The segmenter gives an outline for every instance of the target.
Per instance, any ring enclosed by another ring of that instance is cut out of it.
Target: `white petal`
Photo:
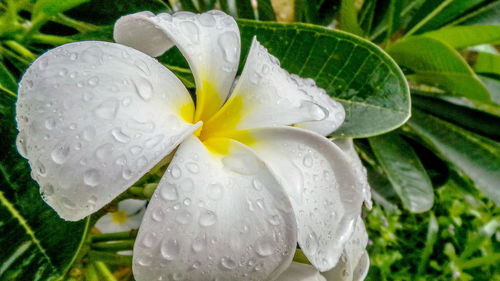
[[[230,154],[224,155],[212,153],[195,137],[190,137],[178,149],[165,175],[158,186],[148,207],[135,244],[133,269],[136,280],[165,280],[178,278],[185,280],[272,280],[289,266],[296,246],[297,236],[295,218],[289,200],[281,187],[265,165],[249,149],[235,141],[224,139],[230,146]]]
[[[310,265],[294,262],[290,266],[276,281],[326,281],[326,279],[321,275],[317,269]]]
[[[354,147],[353,139],[334,139],[334,143],[341,148],[348,157],[352,166],[356,173],[359,179],[361,179],[362,185],[359,186],[364,196],[364,200],[365,206],[370,209],[372,208],[371,191],[370,184],[369,186],[366,168],[363,165]]]
[[[164,13],[154,16],[150,13],[143,12],[122,17],[115,23],[114,38],[116,42],[130,46],[154,56],[160,55],[175,44],[187,59],[195,79],[196,85],[197,104],[195,120],[206,120],[219,109],[226,99],[233,82],[239,64],[240,48],[240,34],[235,20],[222,12],[213,10],[202,14],[195,14],[187,12],[178,12],[172,15]]]
[[[79,220],[97,210],[117,196],[172,151],[185,136],[190,134],[198,127],[181,119],[181,109],[189,116],[194,107],[188,92],[179,80],[167,69],[152,58],[134,49],[118,44],[94,41],[67,44],[49,51],[36,60],[27,71],[21,82],[16,110],[19,133],[23,145],[19,148],[29,160],[34,177],[41,187],[41,192],[46,202],[63,218],[69,220]]]
[[[118,204],[118,210],[122,211],[129,216],[135,215],[138,212],[146,207],[146,200],[128,199],[121,201]]]
[[[352,281],[363,280],[367,273],[369,266],[369,260],[368,255],[365,249],[368,241],[368,235],[363,221],[361,217],[358,217],[355,229],[345,246],[344,251],[337,265],[331,270],[322,274],[329,280],[346,280]]]
[[[346,242],[353,230],[355,221],[361,212],[362,196],[357,186],[361,184],[344,153],[332,142],[320,135],[310,131],[291,127],[276,127],[250,130],[250,138],[254,138],[254,143],[250,145],[257,153],[276,174],[291,200],[297,219],[299,245],[311,263],[321,271],[329,270],[336,264]]]
[[[329,97],[323,89],[317,87],[312,79],[305,79],[289,73],[280,67],[277,59],[268,53],[266,49],[254,38],[244,69],[228,101],[224,106],[212,119],[205,123],[205,130],[209,129],[217,134],[222,135],[225,131],[282,125],[290,125],[298,123],[297,125],[325,135],[329,134],[342,124],[345,114],[342,105]],[[211,129],[213,126],[216,130]]]

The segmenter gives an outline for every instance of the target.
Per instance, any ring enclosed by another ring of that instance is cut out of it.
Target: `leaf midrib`
[[[56,267],[53,263],[51,259],[48,255],[45,249],[42,245],[40,241],[36,236],[35,232],[33,230],[29,225],[24,217],[18,212],[14,206],[5,196],[3,191],[0,191],[0,204],[4,206],[8,210],[12,217],[16,219],[21,227],[25,230],[27,235],[29,236],[36,247],[48,262],[50,266],[51,266],[53,270],[58,271]],[[8,174],[3,164],[0,162],[0,171],[2,175],[6,180],[9,185],[13,185],[12,184],[9,179]]]

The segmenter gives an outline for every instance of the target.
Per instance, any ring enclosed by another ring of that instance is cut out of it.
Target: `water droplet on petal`
[[[269,256],[273,254],[274,243],[272,239],[270,237],[266,236],[264,236],[257,241],[256,250],[257,254],[263,257]]]
[[[161,208],[158,208],[154,209],[151,215],[153,220],[157,222],[161,222],[164,218],[165,215],[162,209]]]
[[[75,203],[68,198],[63,196],[64,197],[61,197],[60,201],[65,208],[70,209],[74,209],[76,207]]]
[[[111,130],[111,133],[114,139],[119,142],[122,143],[127,143],[130,141],[130,137],[123,132],[121,128],[115,128]]]
[[[57,164],[62,164],[66,162],[69,157],[70,153],[70,147],[66,144],[59,144],[51,153],[51,157],[53,161]]]
[[[236,262],[230,258],[228,257],[222,257],[220,261],[220,263],[223,269],[228,270],[234,269],[236,266]]]
[[[191,41],[191,43],[195,44],[199,43],[199,29],[197,25],[194,22],[190,21],[184,21],[180,23],[180,26],[184,35]]]
[[[194,174],[200,173],[199,172],[200,169],[198,164],[196,163],[190,162],[185,164],[188,171]]]
[[[87,82],[88,82],[89,85],[93,87],[97,86],[99,82],[99,78],[94,76],[94,77],[89,78]]]
[[[239,46],[239,42],[238,37],[236,33],[232,31],[229,31],[224,33],[219,37],[218,42],[219,46],[222,50],[224,55],[225,60],[230,63],[234,63],[237,62],[239,53],[238,50]]]
[[[95,154],[98,159],[102,161],[110,159],[113,153],[113,151],[114,149],[112,144],[108,143],[100,146],[96,149]]]
[[[181,224],[186,225],[184,224],[189,224],[192,220],[192,216],[190,212],[186,210],[183,210],[179,212],[176,217],[176,221]]]
[[[171,176],[175,179],[180,178],[182,174],[182,172],[178,166],[176,165],[172,165],[172,167],[170,167],[170,172]]]
[[[42,186],[41,189],[42,194],[44,194],[46,196],[52,196],[50,195],[54,194],[54,189],[53,185],[50,184],[46,184]]]
[[[139,97],[145,101],[149,101],[152,98],[153,94],[153,87],[150,81],[142,77],[138,77],[134,80],[134,84],[136,92],[139,96]]]
[[[318,240],[316,235],[314,232],[310,232],[307,236],[306,241],[304,247],[306,251],[310,254],[314,254],[317,252],[318,248]]]
[[[115,118],[119,105],[119,103],[117,99],[112,98],[105,101],[97,107],[94,111],[95,115],[100,118],[108,120],[111,120]]]
[[[161,256],[165,259],[170,261],[174,260],[179,256],[180,250],[180,246],[177,240],[173,239],[167,239],[169,240],[164,240],[161,246],[160,253],[161,251]]]
[[[213,225],[217,222],[217,218],[216,214],[212,211],[206,210],[200,214],[199,223],[201,226],[206,227]]]
[[[165,185],[161,187],[160,191],[160,195],[163,199],[171,201],[179,199],[178,198],[178,191],[176,185],[171,183],[166,183]]]
[[[16,146],[19,153],[22,157],[27,158],[27,148],[25,139],[23,135],[23,134],[19,133],[16,139]]]
[[[39,59],[38,63],[40,70],[44,70],[48,67],[49,61],[48,63],[48,58],[46,57],[41,57],[43,58]]]
[[[145,247],[150,248],[156,243],[157,239],[157,237],[155,233],[154,232],[150,232],[145,234],[142,240],[142,243]]]
[[[224,188],[222,184],[218,183],[212,183],[214,184],[210,184],[207,188],[208,197],[213,200],[218,200],[222,198],[224,193]]]
[[[307,101],[303,101],[300,106],[300,109],[304,111],[312,120],[317,121],[323,120],[328,117],[328,110],[321,106],[313,102]]]
[[[85,184],[93,187],[98,185],[100,181],[100,178],[101,176],[99,171],[95,169],[88,169],[84,174],[84,179],[83,179]]]
[[[303,159],[303,164],[304,166],[309,168],[313,166],[313,159],[312,157],[309,153],[305,155]]]
[[[215,26],[216,22],[214,18],[211,14],[205,13],[201,14],[200,14],[198,19],[201,25],[208,27],[212,27]]]
[[[252,180],[252,184],[255,190],[259,191],[263,189],[264,187],[264,185],[259,179],[255,178]]]

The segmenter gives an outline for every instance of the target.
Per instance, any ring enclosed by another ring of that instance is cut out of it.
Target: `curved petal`
[[[361,212],[362,196],[358,187],[361,183],[344,153],[333,143],[324,137],[308,130],[290,127],[274,127],[249,130],[249,134],[236,135],[232,137],[249,145],[270,168],[276,175],[290,198],[297,220],[299,245],[311,263],[321,271],[329,270],[335,265],[343,250],[345,244],[352,233],[355,221]]]
[[[184,280],[272,280],[289,266],[296,246],[297,236],[295,218],[289,200],[279,184],[265,165],[249,149],[235,141],[227,139],[212,140],[205,146],[197,137],[189,137],[178,149],[165,175],[158,186],[148,207],[134,247],[133,271],[136,280],[168,280],[177,278]],[[220,142],[228,147],[228,154],[223,155],[212,152]]]
[[[280,276],[276,281],[326,281],[326,279],[321,275],[317,269],[310,265],[296,262],[292,262],[288,269],[282,274]]]
[[[197,102],[195,120],[206,120],[217,111],[227,98],[238,68],[240,52],[240,34],[235,20],[230,16],[222,12],[213,10],[202,14],[195,14],[187,12],[178,12],[172,15],[164,13],[155,16],[149,12],[143,12],[125,16],[116,21],[114,32],[114,38],[116,42],[130,46],[154,56],[159,56],[175,44],[187,59],[195,79]]]
[[[34,178],[39,183],[44,200],[63,218],[69,220],[80,220],[109,202],[147,172],[199,126],[185,122],[193,113],[193,102],[184,86],[170,71],[150,57],[134,49],[118,44],[95,41],[87,41],[63,45],[44,54],[33,63],[22,78],[16,109],[20,144],[19,148],[30,162]]]
[[[290,125],[300,123],[296,125],[325,135],[329,134],[341,125],[345,116],[343,106],[329,97],[323,89],[317,87],[312,79],[305,79],[289,73],[280,67],[279,62],[274,56],[270,55],[264,47],[254,38],[244,69],[228,101],[220,111],[204,124],[205,137],[222,135],[227,131],[281,125]]]
[[[369,209],[373,208],[372,207],[371,192],[371,188],[368,182],[367,172],[360,159],[356,151],[354,146],[353,139],[333,139],[334,143],[340,148],[341,148],[348,157],[353,168],[356,172],[356,173],[360,180],[361,178],[362,184],[360,187],[362,192],[364,196],[364,200],[365,206]]]
[[[345,247],[344,251],[337,265],[329,271],[322,274],[328,279],[326,280],[353,281],[363,280],[367,274],[369,267],[369,258],[365,248],[368,241],[368,236],[362,219],[360,216],[357,220],[355,229],[353,233]]]
[[[128,216],[133,216],[143,209],[145,209],[147,201],[146,200],[130,199],[125,199],[127,200],[120,201],[118,204],[118,210],[122,211]]]

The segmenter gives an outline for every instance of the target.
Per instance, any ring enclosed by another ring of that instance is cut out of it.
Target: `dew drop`
[[[148,76],[152,73],[151,72],[147,64],[143,61],[138,59],[138,60],[134,61],[136,62],[134,63],[137,68],[146,75]]]
[[[263,189],[264,187],[264,185],[259,179],[255,178],[252,180],[252,184],[255,190],[259,191]]]
[[[153,87],[151,83],[146,79],[142,77],[139,77],[134,80],[134,84],[136,92],[139,96],[139,97],[145,101],[149,101],[152,97],[153,95]]]
[[[41,189],[42,194],[47,195],[45,196],[50,196],[54,194],[54,189],[53,185],[49,184],[46,184],[42,186]]]
[[[198,164],[197,163],[189,162],[190,163],[186,163],[185,165],[188,171],[194,174],[195,174],[199,173],[200,169]]]
[[[44,70],[48,67],[49,61],[48,63],[48,58],[46,57],[44,57],[40,59],[38,63],[39,63],[39,68],[40,70]]]
[[[27,158],[27,149],[26,142],[24,137],[21,133],[17,136],[16,141],[16,146],[19,153],[22,157]]]
[[[180,252],[180,246],[177,240],[173,239],[163,240],[160,251],[163,258],[170,261],[174,260],[179,256]]]
[[[309,153],[305,155],[303,159],[303,165],[308,168],[312,167],[313,165],[313,159],[312,157]]]
[[[142,238],[142,243],[145,247],[150,248],[156,243],[157,239],[157,237],[155,233],[154,232],[150,232],[145,234],[143,240]]]
[[[138,264],[142,266],[149,266],[151,265],[153,261],[152,257],[146,256],[142,256],[138,258]]]
[[[178,166],[176,165],[172,165],[171,169],[170,167],[170,172],[171,176],[175,179],[180,178],[182,174],[182,172]]]
[[[201,226],[206,227],[214,225],[217,221],[217,217],[215,213],[212,211],[206,210],[208,211],[205,211],[200,214],[199,223]]]
[[[65,208],[70,209],[74,209],[76,206],[76,204],[68,198],[63,196],[64,197],[61,197],[60,201]]]
[[[176,217],[176,220],[178,223],[183,225],[188,224],[192,221],[192,216],[190,212],[186,210],[183,210],[179,212]]]
[[[192,246],[192,248],[194,252],[200,252],[204,250],[206,245],[206,239],[200,235],[193,241]]]
[[[90,126],[88,127],[87,127],[83,130],[82,135],[85,140],[89,141],[93,140],[96,135],[96,131],[94,127]]]
[[[238,49],[239,42],[238,37],[236,33],[232,31],[229,31],[224,33],[219,37],[218,42],[219,46],[222,50],[223,51],[225,60],[230,63],[233,63],[237,62],[239,54]]]
[[[130,141],[130,137],[123,132],[121,128],[115,128],[111,130],[111,133],[114,139],[119,142],[122,143],[127,143]]]
[[[95,154],[98,159],[102,161],[105,160],[110,159],[112,155],[114,149],[112,144],[108,143],[100,146],[96,149]]]
[[[153,210],[151,216],[153,220],[157,222],[161,222],[163,220],[165,215],[162,209],[161,208],[157,208]]]
[[[201,25],[208,27],[212,27],[215,26],[216,22],[214,18],[211,14],[205,13],[201,14],[200,14],[198,19]]]
[[[130,152],[134,155],[136,155],[140,153],[143,149],[141,146],[133,146],[130,148]]]
[[[70,147],[66,144],[59,144],[51,153],[51,157],[53,161],[57,164],[62,164],[66,162],[69,157],[70,153]]]
[[[194,22],[190,21],[185,21],[180,23],[180,26],[183,32],[183,34],[185,34],[191,42],[191,43],[195,44],[199,43],[199,29],[197,25]]]
[[[269,256],[273,254],[273,245],[274,245],[273,241],[270,237],[266,236],[264,236],[257,241],[256,249],[257,254],[263,257],[265,257]]]
[[[328,117],[328,110],[321,106],[313,102],[309,101],[303,101],[300,106],[300,109],[304,111],[312,120],[317,121],[323,120]]]
[[[133,174],[132,170],[127,167],[124,167],[122,171],[122,177],[126,180],[130,180],[132,178]]]
[[[178,198],[178,192],[177,187],[175,184],[171,183],[166,183],[165,185],[161,187],[160,192],[160,196],[165,200],[171,201],[179,199]]]
[[[87,82],[88,82],[89,85],[93,87],[97,86],[99,82],[99,78],[94,76],[94,77],[89,78]]]
[[[101,175],[99,171],[95,169],[88,169],[84,174],[84,175],[83,179],[85,184],[92,187],[96,186],[99,184]]]
[[[97,107],[94,111],[94,112],[96,116],[103,119],[110,120],[114,119],[118,110],[119,104],[118,100],[113,98],[106,101],[105,101]]]
[[[268,218],[268,222],[272,225],[276,226],[280,224],[280,217],[277,215],[273,215]]]
[[[147,148],[152,148],[159,144],[164,137],[164,135],[162,134],[160,134],[148,139],[144,142],[144,146]]]
[[[304,247],[306,251],[310,254],[314,254],[317,252],[318,248],[318,240],[316,234],[313,232],[311,232],[307,235],[306,240]]]
[[[223,269],[228,270],[234,269],[236,266],[236,262],[230,258],[228,257],[222,257],[220,261],[220,263]]]
[[[49,118],[45,120],[44,124],[46,129],[51,130],[55,128],[56,124],[56,119],[52,118]]]
[[[81,57],[83,61],[88,63],[92,65],[92,64],[96,65],[101,63],[102,59],[103,52],[102,52],[101,48],[100,48],[96,46],[93,46],[88,48],[82,52]]]

